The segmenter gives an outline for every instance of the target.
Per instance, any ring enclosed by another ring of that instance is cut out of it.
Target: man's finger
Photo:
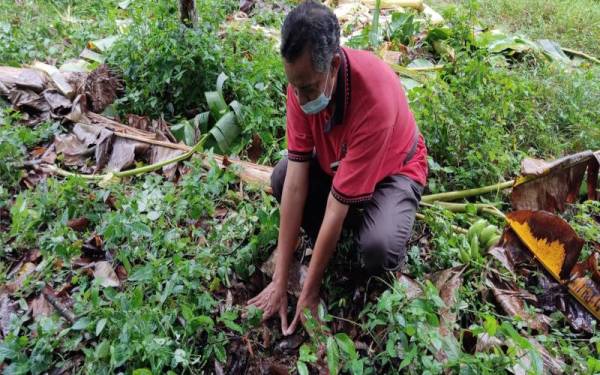
[[[260,296],[260,294],[256,296],[247,301],[247,306],[249,306],[255,304],[259,298]]]
[[[279,311],[280,318],[281,322],[281,326],[282,334],[284,334],[285,335],[288,329],[287,310],[287,304],[282,304]]]
[[[285,336],[291,335],[295,330],[299,320],[300,320],[300,314],[296,313],[296,314],[291,324],[288,328],[287,332],[284,333]]]
[[[263,309],[262,320],[263,322],[269,319],[274,315],[274,310],[273,312],[270,308],[268,309]]]

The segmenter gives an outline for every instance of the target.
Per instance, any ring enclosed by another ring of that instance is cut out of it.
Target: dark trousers
[[[369,273],[375,274],[385,271],[397,271],[403,264],[406,257],[406,246],[411,234],[418,205],[423,189],[421,185],[405,176],[395,175],[386,178],[377,184],[373,197],[370,201],[351,206],[344,226],[354,230],[360,261]],[[309,175],[309,188],[301,224],[314,246],[324,216],[327,200],[331,191],[332,177],[323,172],[316,158],[310,160]],[[271,183],[273,194],[280,203],[288,164],[287,158],[283,158],[275,167],[271,177]]]

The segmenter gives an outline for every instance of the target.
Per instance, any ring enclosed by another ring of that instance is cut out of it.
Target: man
[[[272,175],[273,193],[280,203],[280,223],[275,272],[271,284],[247,303],[263,310],[263,320],[279,313],[282,331],[286,335],[293,333],[306,308],[314,313],[319,301],[319,291],[324,271],[334,251],[348,213],[361,208],[356,240],[363,265],[371,273],[398,270],[404,261],[406,244],[411,232],[418,204],[427,177],[427,153],[424,141],[418,130],[398,78],[390,68],[370,52],[347,49],[339,46],[340,33],[338,19],[325,5],[310,1],[301,4],[288,14],[282,28],[281,51],[289,84],[287,90],[287,130],[288,156],[279,162]],[[301,225],[313,242],[313,251],[307,274],[292,323],[288,327],[287,312],[287,292],[288,272]]]

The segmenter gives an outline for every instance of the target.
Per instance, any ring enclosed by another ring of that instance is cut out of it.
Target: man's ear
[[[341,65],[341,57],[340,52],[336,52],[333,56],[332,61],[332,66],[336,72],[337,72],[339,68]]]

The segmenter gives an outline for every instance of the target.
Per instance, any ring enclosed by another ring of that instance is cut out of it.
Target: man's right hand
[[[265,321],[278,312],[281,320],[281,325],[282,333],[285,335],[288,329],[287,312],[287,291],[286,287],[275,281],[272,281],[263,291],[253,298],[248,301],[247,306],[253,306],[262,310],[263,312],[262,320]]]

